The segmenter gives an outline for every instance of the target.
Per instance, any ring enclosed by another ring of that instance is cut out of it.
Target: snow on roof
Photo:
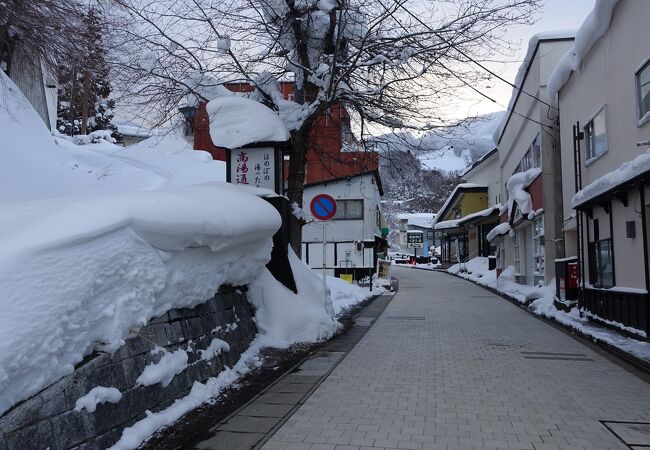
[[[494,227],[487,235],[486,238],[489,242],[493,241],[496,237],[504,235],[511,232],[511,227],[509,223],[507,222],[503,222]]]
[[[487,208],[486,209],[469,214],[459,219],[458,220],[460,226],[475,219],[480,218],[487,217],[491,216],[500,211],[502,206],[501,204],[497,204],[497,205]]]
[[[552,99],[559,92],[569,79],[572,72],[576,70],[596,42],[601,37],[607,32],[613,13],[614,8],[619,0],[596,0],[593,10],[587,17],[576,33],[574,46],[562,57],[550,75],[547,85],[548,94]]]
[[[260,103],[249,99],[233,96],[218,97],[208,102],[207,109],[210,119],[210,135],[215,146],[232,149],[242,147],[250,144],[266,142],[275,142],[280,143],[289,140],[289,131],[277,113]]]
[[[529,69],[530,65],[534,59],[539,43],[543,41],[562,40],[573,38],[575,35],[575,30],[558,30],[539,33],[532,36],[529,41],[527,52],[518,70],[517,74],[513,83],[517,87],[513,87],[511,97],[507,108],[509,112],[503,119],[501,123],[494,132],[493,139],[496,146],[499,143],[506,126],[511,116],[517,100],[521,92],[522,87]]]
[[[155,134],[161,134],[160,130],[153,129],[149,127],[143,126],[138,125],[131,122],[117,123],[116,125],[119,133],[126,136],[143,137],[149,137]]]
[[[464,169],[460,174],[461,177],[463,177],[486,160],[493,156],[493,155],[497,154],[498,150],[499,149],[495,148],[486,153],[478,159]]]
[[[458,228],[460,227],[459,221],[458,219],[454,219],[452,220],[442,221],[435,224],[434,227],[435,230],[440,230]]]
[[[403,213],[398,215],[398,220],[407,220],[408,225],[411,225],[423,228],[432,228],[433,221],[436,215],[433,213]]]
[[[607,173],[585,187],[574,195],[571,202],[573,209],[603,194],[612,189],[617,187],[634,178],[650,171],[650,149],[638,156],[634,159],[623,164],[613,171]]]
[[[443,214],[449,205],[452,200],[459,191],[467,189],[482,188],[487,189],[487,186],[473,183],[461,183],[456,186],[452,192],[447,198],[445,202],[438,212],[435,216],[432,223],[434,226],[438,223],[438,219],[442,217]]]
[[[531,196],[525,189],[541,174],[542,170],[541,168],[533,168],[523,172],[519,172],[512,175],[505,184],[509,195],[508,197],[507,210],[510,215],[515,201],[517,202],[517,206],[524,216],[531,214],[533,205]]]

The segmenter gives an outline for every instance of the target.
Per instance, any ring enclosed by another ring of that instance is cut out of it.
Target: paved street
[[[507,449],[623,449],[650,444],[649,425],[615,423],[620,422],[650,422],[650,386],[596,351],[502,299],[471,283],[440,273],[396,268],[395,273],[400,280],[400,290],[378,321],[310,397],[264,445],[263,449],[340,449],[361,448],[458,449],[490,448]]]

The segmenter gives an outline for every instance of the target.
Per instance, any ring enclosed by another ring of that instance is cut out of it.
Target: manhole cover
[[[523,351],[519,353],[521,353],[525,359],[538,360],[544,360],[567,361],[595,361],[584,354],[574,353],[566,353],[544,352],[535,352]]]
[[[650,423],[640,422],[600,421],[604,426],[622,442],[630,448],[646,448],[650,447]]]
[[[387,319],[398,320],[425,320],[425,317],[419,316],[387,316]]]

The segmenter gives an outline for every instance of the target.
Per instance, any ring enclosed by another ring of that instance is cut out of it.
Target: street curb
[[[554,319],[536,314],[524,304],[494,289],[477,283],[473,281],[448,272],[443,270],[439,271],[448,275],[471,283],[500,297],[539,320],[550,325],[568,335],[581,341],[591,347],[598,347],[608,352],[613,356],[632,366],[637,370],[642,372],[647,376],[640,377],[639,374],[635,374],[644,381],[650,383],[650,363],[606,342],[591,336],[585,334],[578,329],[562,324]],[[631,339],[633,337],[625,336]]]

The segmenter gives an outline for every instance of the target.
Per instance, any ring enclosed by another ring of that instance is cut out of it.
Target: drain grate
[[[523,351],[519,353],[521,353],[525,359],[538,360],[544,360],[567,361],[594,361],[585,354],[575,353],[566,353],[544,352],[535,352]]]
[[[603,421],[601,419],[601,424],[624,444],[631,449],[650,448],[650,423],[644,422]]]
[[[398,320],[425,320],[425,317],[419,316],[387,316],[387,319]]]

